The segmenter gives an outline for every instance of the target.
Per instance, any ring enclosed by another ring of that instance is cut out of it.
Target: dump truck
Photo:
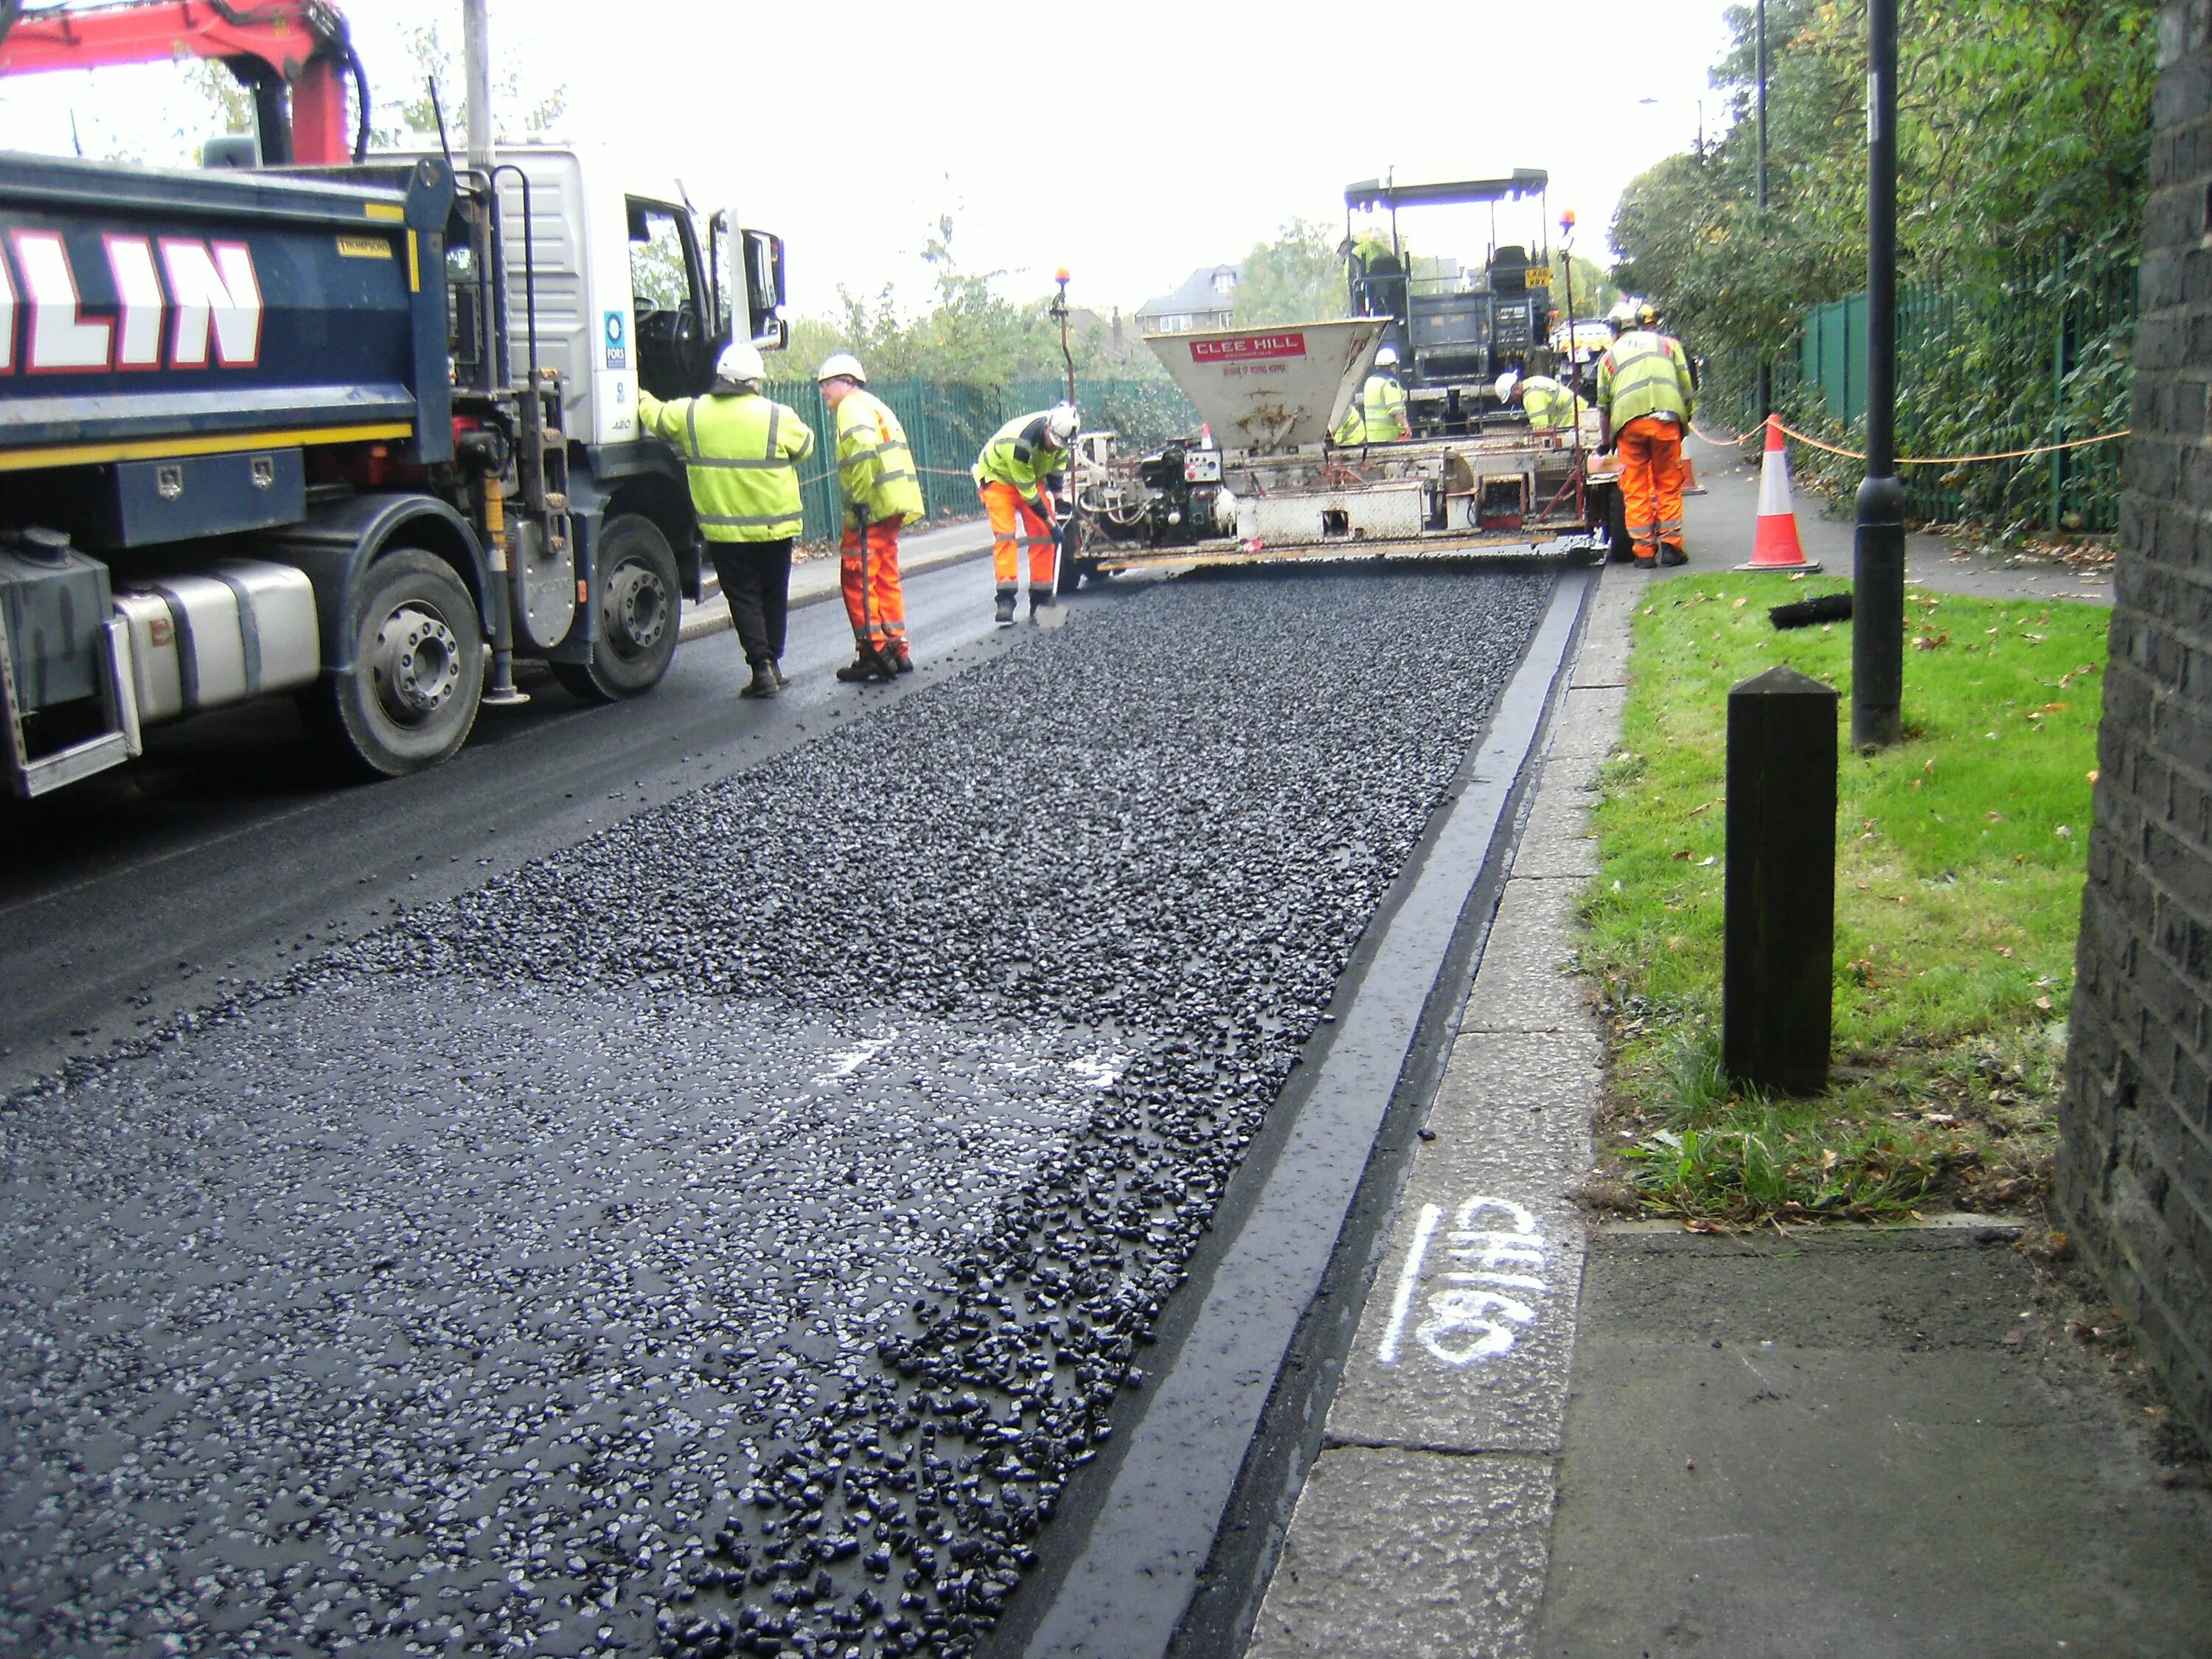
[[[786,339],[782,243],[726,209],[701,216],[678,186],[625,189],[603,156],[580,148],[471,144],[471,154],[367,155],[365,105],[346,120],[344,72],[358,63],[328,6],[295,0],[241,10],[195,3],[29,14],[0,40],[0,73],[198,52],[240,65],[264,122],[258,136],[209,147],[211,167],[188,172],[27,155],[0,157],[0,763],[15,794],[40,795],[140,754],[148,726],[262,696],[296,696],[309,724],[362,773],[392,776],[441,763],[465,743],[483,703],[518,702],[514,662],[538,659],[576,696],[611,702],[652,690],[677,648],[682,597],[700,594],[703,549],[679,457],[637,430],[639,387],[668,398],[705,391],[719,350],[735,335],[771,347]]]
[[[1288,325],[1147,336],[1147,343],[1203,422],[1200,433],[1140,457],[1122,457],[1112,432],[1079,433],[1070,465],[1074,514],[1062,562],[1078,578],[1139,568],[1328,559],[1543,554],[1560,557],[1602,557],[1622,543],[1617,474],[1596,458],[1592,430],[1533,434],[1523,422],[1457,434],[1340,447],[1328,441],[1364,381],[1389,324],[1386,317],[1359,317]]]

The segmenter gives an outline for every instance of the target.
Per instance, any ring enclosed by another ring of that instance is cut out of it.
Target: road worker
[[[1626,530],[1638,568],[1686,564],[1683,526],[1683,434],[1693,415],[1696,392],[1686,354],[1678,341],[1643,323],[1644,314],[1656,324],[1656,311],[1648,307],[1618,337],[1600,361],[1596,398],[1601,418],[1600,453],[1618,447]]]
[[[1377,349],[1372,371],[1333,436],[1341,445],[1389,442],[1411,436],[1406,396],[1394,375],[1400,357],[1395,346],[1387,343]]]
[[[1526,409],[1530,431],[1537,433],[1571,430],[1583,414],[1583,404],[1565,384],[1547,375],[1522,375],[1510,369],[1498,378],[1492,390],[1501,404],[1509,409],[1517,401]]]
[[[1005,424],[984,447],[972,471],[993,529],[997,625],[1012,626],[1015,620],[1019,547],[1028,547],[1030,615],[1057,603],[1053,589],[1056,575],[1054,504],[1046,481],[1067,467],[1069,449],[1080,422],[1075,406],[1064,402],[1048,410],[1022,414]]]
[[[839,477],[844,503],[844,526],[840,546],[842,594],[857,647],[855,662],[836,671],[836,678],[848,683],[890,679],[895,673],[912,672],[914,663],[906,634],[898,544],[900,530],[926,516],[922,491],[902,425],[890,407],[866,389],[866,374],[856,358],[842,351],[825,359],[817,374],[821,394],[835,421]]]
[[[641,389],[637,405],[641,430],[667,441],[684,455],[694,508],[752,677],[739,695],[753,698],[772,697],[787,683],[779,665],[786,645],[792,546],[805,524],[797,465],[812,453],[815,435],[795,411],[761,394],[765,367],[757,347],[738,340],[721,351],[708,395],[665,403]]]

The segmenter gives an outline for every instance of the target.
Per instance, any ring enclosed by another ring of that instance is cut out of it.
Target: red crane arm
[[[166,60],[188,55],[224,61],[256,94],[264,161],[320,165],[343,164],[354,155],[354,134],[349,132],[344,76],[360,72],[342,15],[315,0],[277,0],[260,5],[232,5],[222,0],[126,0],[122,3],[83,9],[24,11],[0,39],[0,76]]]

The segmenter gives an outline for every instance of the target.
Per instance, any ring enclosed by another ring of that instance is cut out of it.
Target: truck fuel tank
[[[204,574],[177,574],[116,592],[114,604],[130,634],[133,689],[140,720],[149,724],[311,684],[320,672],[319,617],[310,578],[293,566],[241,559],[217,564]]]

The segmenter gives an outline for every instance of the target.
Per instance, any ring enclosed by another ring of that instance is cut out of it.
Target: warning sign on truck
[[[1305,336],[1301,331],[1220,339],[1202,339],[1191,342],[1192,361],[1201,363],[1225,363],[1286,358],[1302,358],[1307,355]]]

